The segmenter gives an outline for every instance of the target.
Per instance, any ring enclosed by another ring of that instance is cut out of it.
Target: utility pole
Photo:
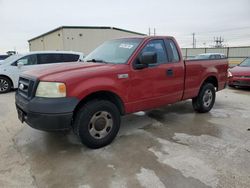
[[[193,48],[196,48],[196,44],[195,33],[192,33],[193,39],[193,44],[192,42]]]
[[[221,44],[225,41],[224,40],[221,36],[219,37],[214,37],[215,46],[213,47],[218,48],[222,48],[223,46],[223,44]]]
[[[151,34],[154,36],[156,36],[156,28],[153,29],[153,33],[152,34],[151,32],[151,28],[149,26],[148,35],[151,36]]]

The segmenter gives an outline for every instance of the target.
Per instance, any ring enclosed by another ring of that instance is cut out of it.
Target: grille
[[[250,85],[250,81],[234,81],[233,83],[235,84],[244,85]]]
[[[35,80],[34,80],[27,78],[21,77],[19,78],[18,89],[18,94],[19,94],[23,97],[27,99],[31,99],[34,95],[35,89]]]
[[[250,76],[236,76],[234,77],[245,78],[250,78]]]

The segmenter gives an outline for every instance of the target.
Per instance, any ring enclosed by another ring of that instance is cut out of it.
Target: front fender
[[[127,99],[128,87],[128,83],[123,81],[120,81],[122,83],[117,83],[118,81],[110,78],[104,77],[100,77],[96,78],[91,78],[83,81],[79,83],[73,84],[71,86],[67,87],[68,92],[68,96],[71,97],[75,96],[76,97],[80,100],[84,99],[87,96],[93,93],[101,91],[108,91],[113,93],[120,97],[123,102],[126,103]]]

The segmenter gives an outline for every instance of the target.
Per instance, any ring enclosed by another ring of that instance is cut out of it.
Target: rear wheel
[[[11,83],[10,79],[9,79],[5,77],[0,76],[0,95],[2,93],[6,93],[10,91],[11,89]]]
[[[109,144],[113,141],[117,134],[119,130],[120,126],[120,114],[118,108],[112,103],[108,101],[103,100],[97,101],[99,100],[95,100],[89,102],[82,106],[80,110],[77,112],[75,120],[73,125],[74,131],[79,137],[82,143],[88,147],[93,149],[100,148]]]
[[[192,102],[194,110],[200,113],[205,113],[210,111],[214,105],[216,96],[216,93],[214,85],[210,83],[205,83],[202,87],[197,97],[192,100]]]

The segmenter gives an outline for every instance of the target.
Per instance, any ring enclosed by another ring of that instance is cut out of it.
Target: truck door
[[[185,67],[183,61],[182,62],[176,46],[173,40],[169,39],[167,39],[163,42],[165,42],[165,46],[167,54],[167,62],[162,64],[158,67],[159,71],[158,80],[155,81],[156,86],[155,90],[154,97],[159,98],[160,101],[164,104],[173,103],[181,100],[183,93],[184,85]],[[157,52],[157,55],[160,56],[159,52]]]
[[[164,41],[163,39],[155,39],[148,42],[142,50],[139,56],[144,52],[156,52],[157,56],[157,63],[149,65],[149,67],[141,70],[136,70],[133,74],[131,78],[131,91],[129,95],[130,101],[134,101],[134,106],[133,104],[134,111],[144,110],[161,106],[181,100],[183,90],[184,78],[184,64],[180,60],[179,55],[177,49],[176,50],[175,57],[173,50],[175,46],[168,41]],[[172,55],[167,51],[172,51]]]

